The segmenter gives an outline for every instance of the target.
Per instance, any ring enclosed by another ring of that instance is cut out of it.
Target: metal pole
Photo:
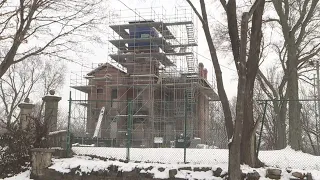
[[[257,154],[256,152],[257,156],[258,157],[260,147],[262,136],[263,127],[265,118],[266,110],[268,101],[265,101],[265,103],[263,115],[262,119],[261,128],[260,130],[258,143],[257,148]]]
[[[320,92],[319,77],[319,61],[316,62],[317,79],[317,93],[318,97],[317,95],[318,105],[318,115],[320,112]],[[318,122],[318,118],[316,118],[316,131],[318,135],[319,131]],[[318,152],[317,152],[319,155],[319,136],[317,135],[317,150]]]
[[[70,135],[70,129],[71,113],[71,105],[72,101],[71,96],[71,92],[70,90],[69,99],[69,107],[68,118],[67,133],[67,141],[66,148],[67,146],[66,151],[67,151],[66,154],[68,158],[69,156],[69,155],[71,147],[70,144],[71,144],[70,140],[71,142]]]
[[[130,155],[131,139],[132,123],[132,100],[130,100],[128,104],[128,113],[127,128],[127,152],[126,156],[128,157],[126,157],[127,161],[130,161]]]
[[[316,128],[317,129],[318,114],[317,109],[317,99],[316,101],[317,97],[317,93],[316,91],[317,81],[315,73],[313,79],[314,80],[313,84],[314,96],[315,101],[314,99],[315,116]],[[316,140],[317,148],[318,150],[319,140],[318,135],[317,137],[316,135]],[[319,152],[314,152],[317,153]]]
[[[187,96],[187,92],[185,89],[185,108],[184,123],[184,163],[186,163],[186,144],[187,146],[186,138],[187,140],[186,136],[187,132],[186,133],[187,129],[187,117],[188,107]]]

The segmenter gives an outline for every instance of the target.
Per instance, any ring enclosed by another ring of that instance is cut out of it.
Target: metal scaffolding
[[[200,138],[204,144],[207,137],[207,125],[209,118],[209,100],[217,98],[212,86],[207,79],[207,72],[202,63],[198,64],[197,55],[197,30],[194,24],[194,17],[192,9],[179,7],[173,13],[169,14],[162,8],[151,8],[117,12],[115,18],[110,19],[109,47],[108,51],[109,59],[104,63],[100,64],[90,72],[84,73],[76,78],[71,79],[71,87],[79,92],[82,92],[82,96],[74,97],[77,103],[82,105],[86,112],[86,135],[92,136],[97,126],[101,108],[105,109],[98,137],[111,139],[114,146],[122,146],[128,135],[128,128],[130,128],[131,143],[132,147],[154,147],[160,144],[167,147],[179,136],[184,132],[185,124],[188,138]]]

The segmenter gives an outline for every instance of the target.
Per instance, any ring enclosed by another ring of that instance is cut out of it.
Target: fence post
[[[127,127],[127,148],[126,157],[127,161],[130,161],[130,154],[131,142],[132,121],[132,100],[130,100],[128,104],[128,112]]]
[[[71,115],[71,105],[72,101],[71,96],[71,92],[70,90],[69,99],[69,105],[68,118],[67,133],[67,147],[66,152],[67,150],[66,154],[68,158],[69,156],[69,155],[71,147],[70,131],[70,127]]]
[[[265,117],[267,105],[268,101],[265,101],[264,108],[263,117],[262,118],[261,129],[260,130],[258,143],[257,150],[257,155],[258,157],[261,141],[263,128]]]
[[[317,81],[316,85],[317,87],[317,94],[318,108],[318,112],[320,115],[320,85],[319,80],[320,76],[319,71],[319,61],[316,61]],[[319,136],[315,136],[317,137],[317,154],[318,156],[320,152],[318,151],[320,150],[319,147]],[[318,125],[319,118],[316,118],[316,132],[319,132],[319,123]]]
[[[187,141],[186,135],[187,131],[186,133],[187,129],[187,117],[188,107],[187,96],[187,92],[185,89],[185,108],[184,123],[184,163],[186,163],[186,148],[187,144],[186,139]]]

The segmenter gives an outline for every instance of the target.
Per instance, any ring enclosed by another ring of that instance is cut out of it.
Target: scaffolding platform
[[[102,77],[88,76],[83,77],[87,79],[89,80],[100,81],[104,81],[112,79],[112,76],[110,74],[106,74],[106,75]]]
[[[96,86],[92,85],[81,85],[79,86],[69,86],[72,88],[80,91],[86,93],[90,93],[92,88]]]
[[[126,62],[126,58],[136,58],[134,59],[143,58],[149,58],[149,57],[157,59],[160,62],[165,66],[172,66],[176,65],[167,57],[167,54],[163,53],[141,53],[135,54],[131,53],[128,53],[124,54],[110,54],[109,56],[114,60],[119,63],[124,65]]]
[[[185,25],[194,23],[191,21],[173,22],[169,23],[157,22],[153,22],[147,21],[149,22],[143,22],[131,24],[126,24],[112,25],[108,26],[122,38],[125,39],[129,39],[129,34],[126,30],[131,28],[148,27],[152,27],[154,28],[161,33],[164,38],[169,39],[175,39],[175,37],[172,33],[168,28],[168,26]]]
[[[146,118],[150,115],[137,115],[133,114],[132,117],[135,118]],[[126,117],[130,116],[126,114],[124,115],[116,115],[116,117]]]
[[[135,38],[123,39],[109,40],[109,42],[123,52],[130,52],[129,47],[126,45],[129,43],[141,43],[148,42],[153,44],[152,47],[159,47],[166,53],[174,53],[174,48],[181,47],[186,47],[197,46],[197,43],[188,43],[184,44],[180,43],[176,44],[172,44],[162,37],[152,37],[148,38]]]

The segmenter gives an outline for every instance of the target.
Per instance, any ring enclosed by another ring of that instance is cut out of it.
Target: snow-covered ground
[[[116,161],[105,161],[94,158],[91,158],[87,156],[76,156],[76,157],[65,159],[55,159],[53,164],[50,168],[62,173],[69,173],[71,169],[79,167],[80,171],[76,172],[80,174],[83,173],[89,173],[92,171],[107,170],[108,166],[114,165],[120,167],[118,170],[124,172],[129,172],[137,168],[143,169],[139,173],[150,173],[154,174],[154,178],[158,178],[162,179],[169,178],[169,169],[176,169],[184,167],[190,167],[190,165],[180,164],[170,164],[148,163],[137,163],[131,162],[127,163]],[[213,177],[212,171],[202,172],[194,172],[186,170],[180,170],[176,176],[177,177],[184,178],[188,177],[191,179],[208,179],[210,176],[210,179],[215,179],[219,180],[220,178]],[[191,165],[192,168],[197,167],[202,167],[202,165]],[[154,167],[149,170],[143,170],[149,167]],[[159,168],[164,168],[164,171],[159,171]],[[217,166],[212,167],[217,169]]]
[[[320,156],[315,156],[297,151],[292,150],[290,147],[288,147],[282,150],[266,151],[260,151],[259,156],[260,160],[268,166],[283,168],[316,170],[320,171]],[[146,148],[131,148],[130,151],[130,161],[156,162],[170,164],[174,164],[183,163],[183,149],[169,148],[154,148],[150,149]],[[226,165],[228,162],[228,150],[222,149],[187,149],[187,155],[186,161],[192,164],[211,165],[219,164],[220,165]],[[95,155],[100,157],[120,159],[124,160],[126,157],[126,148],[116,148],[94,147],[73,147],[74,152],[79,155]]]
[[[29,180],[30,178],[31,171],[29,170],[27,171],[26,171],[16,175],[9,178],[5,178],[5,180]]]
[[[72,168],[80,167],[78,173],[87,173],[92,171],[107,170],[108,167],[112,165],[118,166],[120,171],[131,171],[135,168],[143,169],[139,173],[153,173],[155,178],[169,178],[169,169],[178,169],[184,167],[189,167],[193,168],[198,167],[209,167],[214,170],[219,167],[225,172],[227,171],[228,151],[219,149],[187,149],[187,158],[188,164],[183,164],[183,149],[171,149],[161,148],[147,149],[134,148],[130,150],[130,154],[131,162],[127,163],[121,162],[117,160],[111,160],[105,161],[87,156],[85,155],[94,155],[102,157],[118,159],[125,159],[126,155],[126,148],[120,148],[86,147],[74,147],[73,150],[78,155],[72,158],[60,159],[53,159],[53,165],[48,168],[64,173],[68,173]],[[285,170],[290,169],[296,172],[311,173],[314,180],[320,180],[320,157],[295,151],[288,147],[286,149],[274,151],[262,151],[259,153],[259,157],[266,165],[282,169],[282,180],[289,180],[292,175]],[[189,179],[201,179],[220,180],[222,178],[214,177],[212,171],[195,172],[187,170],[179,170],[175,177]],[[263,168],[255,169],[243,165],[241,167],[243,172],[253,172],[253,170],[257,171],[260,175],[262,180],[269,180],[268,178],[264,178],[267,170]],[[17,180],[28,179],[30,171],[28,171],[7,179],[12,180]],[[159,168],[163,168],[165,171],[159,171]],[[149,167],[154,167],[151,169],[145,170]]]

